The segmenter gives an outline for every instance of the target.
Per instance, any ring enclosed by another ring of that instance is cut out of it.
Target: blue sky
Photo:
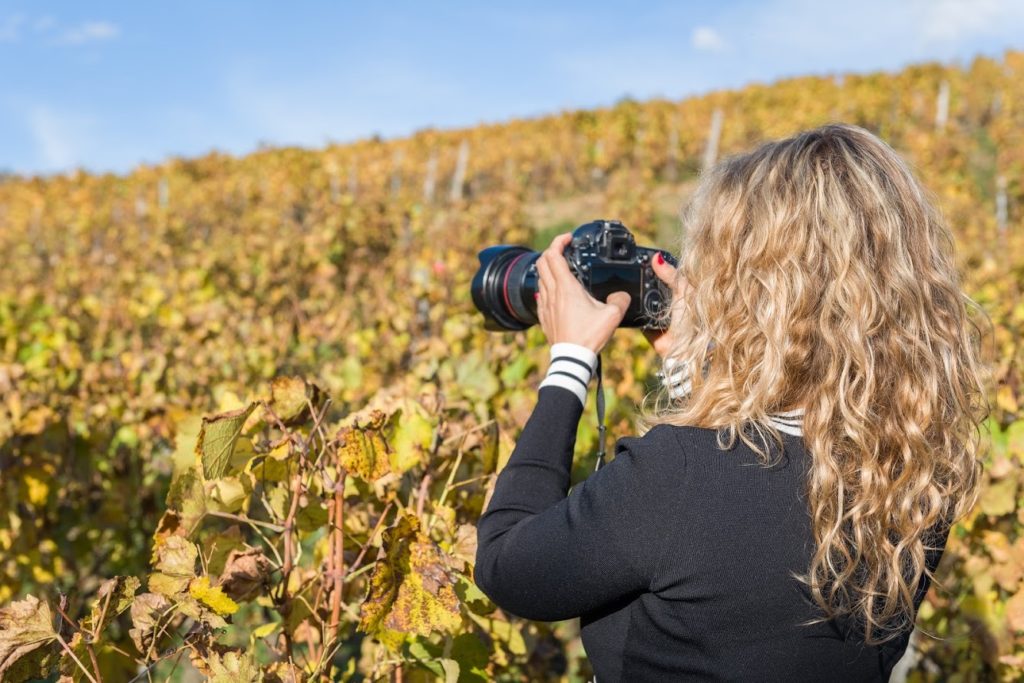
[[[854,2],[795,0],[624,3],[596,2],[434,3],[177,1],[172,3],[0,0],[0,170],[45,174],[80,167],[121,172],[174,155],[195,156],[213,149],[242,154],[264,143],[315,146],[373,135],[398,136],[429,126],[456,127],[613,103],[623,96],[672,98],[801,74],[896,69],[909,63],[930,60],[968,62],[976,54],[998,56],[1007,48],[1024,49],[1024,0],[861,0]]]

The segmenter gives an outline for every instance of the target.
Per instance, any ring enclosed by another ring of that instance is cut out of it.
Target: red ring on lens
[[[503,280],[503,297],[507,312],[521,322],[526,322],[521,320],[516,314],[510,302],[508,292],[508,280],[515,263],[520,259],[531,252],[524,251],[513,259],[506,268]]]

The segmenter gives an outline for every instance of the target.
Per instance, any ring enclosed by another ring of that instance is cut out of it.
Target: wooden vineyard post
[[[713,113],[708,136],[703,158],[703,169],[706,170],[715,164],[717,159],[719,142],[722,130],[723,120],[723,113],[721,108],[716,108]]]
[[[452,180],[450,195],[450,200],[454,202],[461,200],[463,196],[463,192],[469,157],[469,145],[467,140],[463,140],[460,145],[458,153],[455,171]]]
[[[401,149],[396,149],[392,157],[392,169],[390,181],[390,196],[395,197],[400,193],[402,180],[401,177],[401,166],[404,156]]]
[[[943,80],[940,85],[936,103],[935,125],[936,131],[940,131],[944,130],[948,122],[950,95],[950,88],[948,80]]]
[[[436,178],[438,162],[436,151],[432,151],[426,165],[425,176],[423,187],[423,201],[427,204],[432,204],[436,188]]]
[[[668,139],[667,157],[665,175],[667,181],[671,183],[677,182],[678,178],[678,158],[679,138],[678,129],[675,117],[672,118],[670,125]]]

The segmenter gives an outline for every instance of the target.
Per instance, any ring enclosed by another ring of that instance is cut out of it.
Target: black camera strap
[[[596,409],[598,425],[598,441],[597,454],[595,466],[595,471],[599,470],[602,465],[606,452],[605,447],[606,435],[605,412],[605,397],[603,389],[601,355],[598,353],[595,371],[597,379]]]

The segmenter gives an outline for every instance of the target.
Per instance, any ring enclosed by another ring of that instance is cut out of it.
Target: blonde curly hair
[[[898,154],[869,131],[850,125],[832,124],[760,146],[754,151],[724,160],[705,175],[684,216],[683,254],[677,276],[693,287],[674,303],[673,346],[667,360],[704,371],[690,373],[691,393],[680,399],[661,395],[655,407],[645,412],[643,422],[717,428],[720,448],[732,448],[738,436],[770,466],[768,439],[783,443],[767,416],[787,409],[804,408],[803,439],[811,460],[805,488],[816,546],[807,574],[798,576],[828,618],[853,618],[869,644],[887,641],[913,627],[914,597],[925,575],[933,580],[924,552],[945,541],[945,530],[975,504],[981,475],[977,452],[981,422],[987,413],[979,328],[969,312],[977,306],[962,293],[951,234],[927,194]]]

